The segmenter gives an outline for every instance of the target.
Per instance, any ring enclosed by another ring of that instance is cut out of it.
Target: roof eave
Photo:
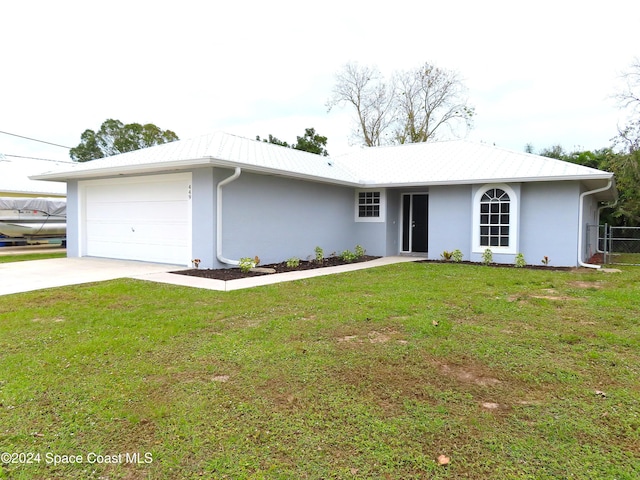
[[[544,182],[555,181],[577,181],[600,180],[609,180],[614,174],[607,172],[601,175],[554,176],[552,177],[538,177],[494,178],[460,179],[456,179],[437,181],[431,181],[421,182],[417,181],[411,182],[399,182],[395,183],[363,181],[360,186],[364,188],[381,188],[434,186],[460,185],[510,183]]]
[[[208,156],[195,159],[122,166],[113,166],[101,168],[75,171],[71,170],[34,175],[29,177],[34,180],[43,180],[64,182],[68,180],[96,178],[171,171],[210,166],[225,167],[232,168],[239,167],[244,170],[259,173],[282,176],[290,178],[347,186],[359,186],[360,182],[345,180],[329,177],[294,172],[232,161],[221,160]]]
[[[53,172],[30,176],[29,178],[35,180],[62,181],[77,179],[95,178],[143,173],[161,172],[175,170],[181,170],[206,165],[211,163],[210,158],[200,158],[198,159],[193,159],[156,163],[107,167],[76,171],[70,170],[58,172]]]
[[[231,161],[212,159],[211,164],[215,166],[233,168],[239,167],[246,171],[252,172],[298,179],[344,186],[358,187],[362,184],[355,180],[352,181],[339,179],[331,177],[307,174],[278,169]]]

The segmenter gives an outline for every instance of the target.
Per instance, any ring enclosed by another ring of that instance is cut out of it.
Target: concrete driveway
[[[4,295],[55,287],[87,283],[129,277],[133,277],[155,273],[167,272],[187,268],[182,266],[97,258],[81,257],[83,258],[63,258],[4,263],[0,264],[0,295]]]

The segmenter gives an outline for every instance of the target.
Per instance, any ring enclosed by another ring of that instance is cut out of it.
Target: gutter
[[[236,167],[234,173],[230,176],[219,182],[217,186],[216,213],[216,255],[218,260],[222,263],[235,266],[239,265],[239,261],[228,259],[222,255],[222,187],[236,180],[240,175],[242,171],[240,167]]]
[[[606,186],[582,193],[579,198],[580,205],[579,206],[579,220],[578,243],[578,264],[583,267],[597,269],[601,269],[600,265],[589,264],[584,262],[582,259],[582,253],[584,244],[583,231],[584,198],[587,196],[602,192],[610,189],[613,183],[613,177],[610,177]],[[600,213],[601,209],[598,209],[598,219]]]

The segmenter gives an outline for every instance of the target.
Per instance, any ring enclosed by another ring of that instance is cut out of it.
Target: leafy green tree
[[[268,135],[268,139],[261,139],[260,136],[256,136],[256,140],[265,142],[312,153],[324,156],[328,156],[328,152],[326,148],[327,141],[327,137],[317,134],[314,128],[306,128],[303,137],[297,136],[297,142],[291,145],[285,141],[279,139],[270,134]]]
[[[297,136],[297,143],[292,148],[313,153],[324,156],[328,156],[328,152],[326,148],[327,138],[316,133],[314,128],[306,128],[305,133],[303,137]]]
[[[635,226],[640,225],[640,151],[637,150],[631,153],[617,152],[610,147],[592,151],[580,151],[566,152],[561,146],[557,145],[540,151],[541,155],[601,170],[613,172],[615,176],[618,193],[618,201],[614,207],[604,211],[601,222],[616,226]]]
[[[269,143],[286,147],[290,147],[290,145],[285,141],[283,141],[274,136],[270,134],[269,134],[267,139],[261,139],[260,136],[256,136],[256,140],[259,141],[263,140],[262,141],[266,143]]]
[[[539,155],[560,160],[570,161],[566,159],[567,155],[564,149],[561,145],[554,145],[554,146],[546,148],[540,151]]]
[[[104,121],[97,132],[87,129],[82,133],[80,144],[70,150],[70,156],[74,161],[83,162],[149,147],[174,141],[179,139],[175,133],[169,130],[163,130],[153,124],[142,125],[137,123],[125,124],[118,120],[110,119]]]

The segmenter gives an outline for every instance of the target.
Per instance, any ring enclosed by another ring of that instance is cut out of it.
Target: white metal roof
[[[374,186],[396,186],[481,183],[503,181],[519,182],[536,181],[609,179],[613,174],[584,166],[537,155],[513,151],[489,145],[461,140],[412,144],[364,149],[335,158],[335,162],[343,165],[354,173],[363,184]]]
[[[66,184],[54,181],[32,180],[29,177],[54,168],[58,168],[71,165],[71,162],[54,162],[43,160],[5,156],[0,156],[0,196],[8,194],[15,195],[43,195],[66,196]]]
[[[94,178],[103,176],[183,169],[197,166],[214,165],[232,167],[238,166],[250,171],[294,177],[332,183],[368,187],[382,187],[459,184],[467,183],[550,181],[567,180],[600,181],[611,178],[613,174],[571,163],[468,141],[455,141],[424,143],[362,149],[355,152],[335,157],[325,157],[263,142],[218,132],[193,139],[178,141],[93,161],[62,166],[49,173],[36,175],[32,178],[62,181],[75,178]]]
[[[58,169],[37,176],[37,178],[52,180],[65,180],[75,178],[81,178],[182,169],[197,166],[214,165],[232,167],[240,166],[250,171],[296,177],[332,183],[347,184],[358,184],[358,179],[347,170],[335,164],[330,158],[310,153],[220,132],[187,140],[182,140],[87,162],[75,163],[68,168]]]

